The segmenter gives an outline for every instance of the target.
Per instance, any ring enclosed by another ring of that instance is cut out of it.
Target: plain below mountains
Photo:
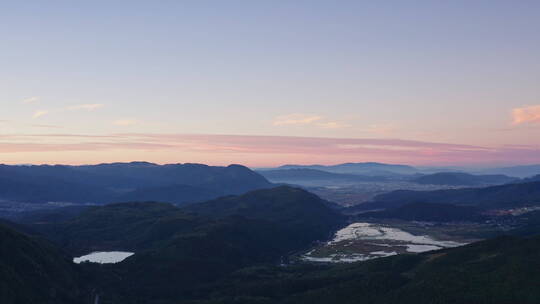
[[[225,167],[218,167],[199,164],[178,164],[160,165],[143,162],[117,163],[86,166],[65,166],[59,165],[51,166],[47,165],[39,166],[16,166],[0,165],[0,200],[33,203],[62,202],[83,203],[105,203],[117,201],[145,200],[164,201],[180,204],[190,202],[207,200],[224,195],[245,193],[252,190],[272,187],[272,184],[260,175],[241,165],[232,165]]]
[[[505,184],[518,181],[520,179],[502,175],[476,175],[458,172],[441,172],[422,176],[410,180],[413,182],[420,184],[438,185],[459,186],[481,186]]]

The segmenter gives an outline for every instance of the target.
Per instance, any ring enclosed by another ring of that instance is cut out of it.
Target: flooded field
[[[465,242],[461,242],[446,240],[438,240],[428,235],[414,235],[401,229],[380,224],[359,222],[351,224],[337,232],[332,240],[312,250],[301,256],[302,260],[314,262],[350,262],[361,261],[404,253],[415,253],[465,245]]]

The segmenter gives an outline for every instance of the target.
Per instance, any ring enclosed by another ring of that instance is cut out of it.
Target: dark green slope
[[[82,254],[96,250],[131,250],[137,253],[118,265],[102,267],[103,273],[93,274],[92,286],[98,286],[103,291],[103,300],[120,297],[123,304],[132,301],[172,300],[188,297],[200,287],[225,277],[233,271],[253,265],[271,265],[279,263],[282,257],[298,250],[306,249],[315,241],[327,238],[343,223],[343,217],[325,205],[323,200],[303,190],[285,187],[255,191],[245,195],[227,197],[181,209],[169,204],[159,203],[123,203],[91,208],[64,223],[38,224],[31,226],[43,233],[74,254]],[[117,276],[118,280],[105,280],[111,284],[103,285],[100,277],[113,278]]]
[[[189,233],[177,234],[159,247],[135,255],[118,266],[117,270],[123,279],[121,286],[126,291],[123,295],[125,301],[140,301],[145,303],[157,299],[166,303],[192,297],[198,289],[217,280],[226,278],[228,274],[236,270],[253,265],[270,265],[279,263],[281,256],[286,255],[292,251],[309,245],[305,243],[300,243],[289,238],[288,231],[271,223],[237,217],[232,217],[202,226]]]
[[[292,250],[308,245],[313,241],[328,238],[344,221],[344,217],[326,206],[326,202],[314,195],[303,190],[289,187],[279,187],[277,188],[253,191],[240,196],[230,196],[202,203],[193,204],[181,209],[166,203],[123,203],[89,208],[76,217],[59,223],[55,221],[34,223],[31,227],[47,236],[72,253],[77,254],[98,250],[140,250],[151,249],[178,234],[197,229],[210,229],[215,222],[232,221],[237,217],[257,221],[261,226],[270,225],[277,231],[286,231],[287,237],[283,247]]]
[[[50,303],[86,303],[87,298],[86,293],[81,290],[79,283],[79,275],[70,259],[46,241],[18,232],[0,224],[0,303],[5,304],[17,303],[24,304],[37,303],[41,304]]]
[[[415,267],[413,280],[401,289],[394,292],[390,299],[398,300],[406,298],[412,303],[414,299],[420,303],[536,303],[540,297],[540,237],[524,238],[503,237],[472,244],[465,247],[448,250],[435,254],[427,255],[428,261]]]
[[[289,237],[296,237],[301,241],[324,239],[330,237],[329,232],[333,231],[344,223],[344,217],[328,207],[328,203],[317,196],[301,189],[283,186],[267,190],[256,190],[240,196],[229,196],[206,202],[185,206],[183,210],[196,213],[203,216],[218,218],[226,217],[232,215],[273,222],[289,230]]]
[[[91,208],[78,216],[63,223],[37,224],[30,226],[47,236],[73,255],[81,255],[93,251],[122,250],[133,251],[137,253],[119,265],[109,265],[98,268],[87,265],[82,265],[90,279],[87,283],[103,293],[103,300],[114,299],[119,294],[124,301],[134,299],[145,301],[156,298],[161,299],[184,296],[197,285],[216,280],[230,272],[249,265],[258,264],[278,263],[281,256],[298,249],[308,246],[314,239],[301,242],[288,236],[288,228],[267,220],[255,220],[233,215],[218,219],[203,217],[187,213],[169,204],[148,202],[146,203],[123,203]]]
[[[189,231],[202,224],[207,222],[207,220],[190,215],[180,211],[177,207],[167,203],[143,202],[136,202],[132,203],[122,203],[90,208],[76,217],[64,222],[36,223],[30,227],[42,233],[66,250],[76,255],[96,251],[119,250],[137,251],[147,249],[162,241],[171,237],[176,233],[180,233],[184,231]]]
[[[328,266],[301,265],[284,268],[250,268],[239,271],[214,286],[212,295],[206,296],[206,300],[188,303],[309,303],[328,304],[332,303],[349,304],[363,303],[382,304],[398,303],[425,304],[437,303],[442,304],[473,303],[506,304],[510,303],[531,304],[536,303],[540,297],[540,237],[530,238],[503,237],[462,247],[415,255],[403,255],[346,265]]]

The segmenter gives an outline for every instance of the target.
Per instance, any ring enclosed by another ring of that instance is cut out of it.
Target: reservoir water
[[[82,262],[88,262],[104,264],[109,263],[117,263],[122,261],[128,257],[134,254],[133,252],[113,251],[109,251],[107,252],[93,252],[87,255],[82,256],[74,258],[73,262],[78,264]]]

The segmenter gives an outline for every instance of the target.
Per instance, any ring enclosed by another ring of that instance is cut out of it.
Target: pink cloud
[[[76,105],[68,107],[67,106],[67,110],[82,110],[91,111],[104,107],[104,104],[79,104],[81,105]]]
[[[540,123],[540,105],[535,105],[533,106],[529,106],[518,108],[512,109],[513,124],[534,123]]]
[[[32,118],[33,118],[35,119],[46,115],[50,112],[47,110],[38,110],[33,113]]]
[[[314,122],[319,121],[323,118],[322,117],[317,115],[297,114],[291,114],[289,115],[285,115],[276,117],[274,120],[273,125],[277,126],[288,125],[305,125],[310,124]]]

